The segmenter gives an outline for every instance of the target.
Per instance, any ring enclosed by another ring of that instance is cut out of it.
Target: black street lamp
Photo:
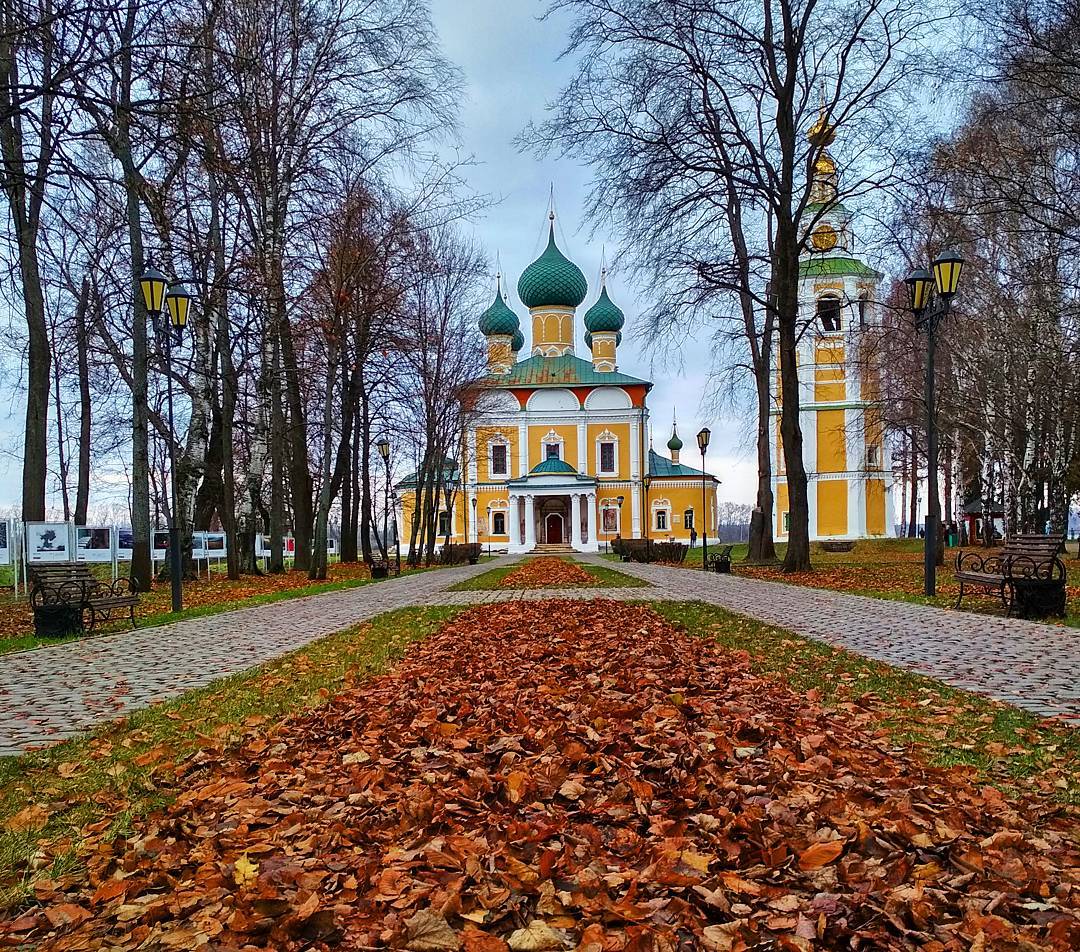
[[[701,453],[702,465],[702,502],[703,506],[702,525],[702,552],[703,570],[708,571],[707,544],[708,514],[705,463],[706,452],[708,447],[711,434],[709,428],[704,427],[697,433],[697,442]]]
[[[170,460],[172,503],[170,507],[169,532],[169,551],[172,612],[177,613],[183,609],[181,540],[180,535],[178,478],[176,460],[174,432],[174,409],[171,362],[173,348],[182,344],[192,297],[180,281],[170,283],[149,257],[139,281],[146,311],[164,339],[166,361],[171,367],[166,369],[168,429],[168,448]],[[161,327],[163,305],[168,317],[168,326]]]
[[[650,510],[649,493],[652,478],[650,474],[646,473],[642,479],[642,484],[644,489],[645,503],[644,536],[646,544],[646,561],[651,562],[651,544],[649,535],[651,514]]]
[[[927,422],[928,505],[924,537],[924,593],[928,596],[936,595],[936,573],[938,542],[940,531],[940,506],[938,496],[938,443],[935,398],[935,367],[936,333],[938,325],[950,312],[952,298],[956,293],[965,259],[956,251],[948,250],[940,253],[932,263],[933,275],[924,268],[916,268],[906,279],[916,327],[927,333],[927,357],[925,387]]]
[[[386,482],[384,512],[383,550],[389,563],[389,537],[388,532],[391,489],[390,480],[390,456],[391,446],[387,435],[383,434],[378,440],[376,446],[384,464]],[[398,549],[397,560],[397,574],[400,575],[400,552]],[[395,540],[396,536],[396,513],[395,515]]]
[[[617,506],[616,535],[621,537],[622,509],[625,497],[621,494],[616,497]]]

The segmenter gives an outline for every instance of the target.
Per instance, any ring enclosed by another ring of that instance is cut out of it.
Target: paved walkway
[[[650,583],[652,587],[563,590],[446,592],[447,587],[497,566],[499,561],[414,574],[385,582],[139,630],[0,656],[0,756],[57,741],[127,712],[166,699],[289,652],[313,640],[386,611],[413,605],[482,603],[527,598],[705,601],[895,665],[924,673],[958,687],[986,694],[1040,714],[1080,721],[1080,632],[1074,629],[881,600],[797,586],[660,566],[625,564],[617,568]],[[612,562],[595,557],[583,559],[612,568]]]

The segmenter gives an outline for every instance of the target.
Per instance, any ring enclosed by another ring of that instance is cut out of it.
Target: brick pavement
[[[836,592],[669,567],[625,564],[618,569],[649,582],[652,587],[552,590],[447,592],[448,587],[497,566],[499,562],[435,570],[361,587],[264,605],[168,625],[0,656],[0,756],[58,741],[129,711],[163,700],[266,661],[383,612],[414,605],[487,603],[519,599],[699,600],[895,665],[929,675],[952,685],[991,696],[1039,714],[1080,721],[1080,649],[1075,629],[848,595]],[[582,558],[612,568],[608,559]]]

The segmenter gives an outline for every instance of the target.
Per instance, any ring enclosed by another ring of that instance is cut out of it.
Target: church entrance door
[[[563,543],[563,520],[561,515],[557,513],[549,513],[546,518],[545,525],[546,544],[559,544]]]

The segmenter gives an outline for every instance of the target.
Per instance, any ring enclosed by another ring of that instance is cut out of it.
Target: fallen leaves
[[[891,749],[869,712],[853,704],[835,708],[751,672],[745,652],[730,652],[680,632],[649,608],[624,603],[537,601],[472,608],[417,646],[391,672],[330,699],[327,704],[247,742],[232,757],[190,764],[187,785],[174,804],[119,839],[88,835],[80,856],[86,871],[38,888],[39,908],[0,926],[10,941],[58,950],[392,948],[422,952],[575,949],[585,952],[844,948],[967,952],[968,948],[1060,952],[1080,946],[1080,858],[1073,810],[1044,801],[1015,801],[972,781],[968,771],[929,769]]]
[[[844,848],[844,841],[834,840],[834,841],[814,843],[800,854],[798,864],[800,869],[806,871],[819,869],[833,862],[839,858]]]
[[[579,565],[561,558],[550,556],[542,556],[526,559],[499,583],[501,588],[522,589],[565,588],[582,588],[595,587],[600,584],[599,580]]]

